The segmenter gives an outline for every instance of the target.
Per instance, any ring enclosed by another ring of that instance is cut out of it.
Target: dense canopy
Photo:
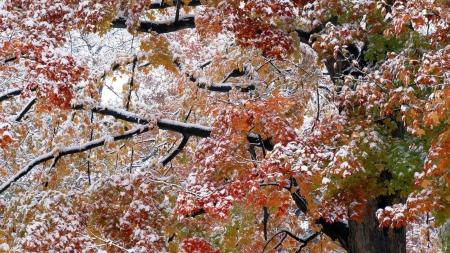
[[[335,0],[109,0],[5,0],[0,2],[0,250],[10,252],[386,252],[436,252],[440,251],[435,228],[443,224],[450,216],[450,0],[361,0],[357,1]]]

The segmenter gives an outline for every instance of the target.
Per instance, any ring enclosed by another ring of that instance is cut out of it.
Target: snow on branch
[[[0,95],[0,102],[2,102],[7,99],[12,97],[20,95],[22,91],[20,90],[22,89],[16,88],[14,89],[10,89],[1,94]]]
[[[149,124],[151,122],[149,120],[137,114],[126,111],[125,110],[97,103],[94,105],[87,106],[82,103],[78,104],[72,104],[70,108],[77,110],[92,110],[93,112],[123,120],[131,123],[135,123],[145,125]],[[210,137],[213,128],[197,124],[185,123],[167,119],[159,119],[156,123],[159,129],[171,131],[180,133],[186,136],[195,136],[205,138]],[[263,145],[265,149],[270,150],[274,149],[270,139],[267,139],[262,141],[258,135],[254,134],[250,134],[246,137],[250,143],[259,143],[255,146],[259,146]]]
[[[160,161],[159,163],[163,165],[164,166],[176,157],[177,154],[182,151],[186,144],[187,144],[189,137],[188,135],[184,135],[182,140],[176,149],[174,150]]]
[[[251,90],[255,90],[256,85],[252,84],[243,84],[223,83],[213,83],[210,85],[205,84],[207,83],[201,82],[198,85],[199,88],[205,88],[210,91],[221,92],[228,92],[232,90],[234,88],[242,92],[247,92]]]
[[[348,248],[349,242],[349,227],[348,222],[341,220],[333,222],[329,222],[323,218],[318,218],[320,219],[315,220],[315,223],[322,226],[321,232],[325,234],[329,237],[334,241],[337,240],[343,248]],[[293,188],[289,189],[291,192],[291,196],[295,203],[299,211],[305,213],[308,211],[307,202],[304,196],[300,195],[300,189],[298,188],[298,184],[295,179],[291,178],[291,187],[295,188],[295,191],[292,192]]]
[[[182,5],[186,5],[185,2],[186,1],[179,0],[181,1],[173,0],[171,5],[168,2],[161,0],[161,2],[159,3],[152,2],[150,6],[150,9],[162,9],[166,8],[173,7],[177,6],[178,4]],[[192,6],[190,7],[197,6],[203,5],[201,1],[199,0],[192,0],[187,4],[187,6]]]
[[[195,15],[186,15],[179,18],[178,22],[175,22],[175,19],[171,19],[164,21],[141,21],[136,31],[143,32],[156,32],[157,34],[161,34],[174,32],[190,28],[195,28]],[[114,28],[127,28],[127,19],[123,18],[118,18],[112,22],[111,27]]]
[[[132,137],[149,131],[151,127],[147,126],[139,126],[137,127],[125,132],[122,134],[111,137],[112,136],[105,136],[101,138],[96,140],[90,141],[82,145],[76,146],[67,147],[57,146],[51,151],[38,157],[31,161],[21,170],[7,181],[0,186],[0,194],[7,190],[12,184],[29,173],[34,167],[49,160],[54,159],[58,159],[63,156],[82,152],[101,146],[103,146],[106,142],[111,140],[116,141],[127,139]]]
[[[77,110],[92,110],[93,112],[123,120],[131,123],[135,123],[145,125],[150,123],[150,121],[142,116],[117,108],[105,105],[99,103],[93,106],[89,109],[90,106],[87,106],[81,103],[79,104],[72,104],[70,108]],[[156,122],[159,129],[172,131],[180,133],[184,135],[203,137],[209,137],[213,129],[212,127],[208,127],[197,124],[193,124],[180,122],[166,119],[161,119]]]
[[[36,102],[36,97],[33,97],[27,104],[18,114],[18,115],[7,118],[11,121],[15,121],[19,122],[31,108]]]
[[[202,89],[206,89],[210,91],[219,92],[229,92],[234,88],[242,92],[248,92],[256,88],[255,84],[246,84],[226,83],[227,80],[232,77],[239,77],[243,76],[247,74],[247,72],[238,68],[231,71],[224,80],[220,83],[216,83],[208,84],[204,79],[200,78],[198,80],[190,73],[186,73],[186,77],[187,76],[191,82],[197,82],[197,86]],[[183,71],[183,67],[181,63],[177,60],[175,60],[174,63],[179,70]],[[201,70],[202,69],[212,63],[209,61],[200,66]]]

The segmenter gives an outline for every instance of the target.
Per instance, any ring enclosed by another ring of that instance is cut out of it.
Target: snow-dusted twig
[[[163,184],[170,187],[173,187],[183,192],[193,196],[199,199],[205,198],[210,196],[212,195],[220,189],[221,187],[218,188],[208,194],[204,195],[196,193],[192,191],[188,190],[177,184],[169,183],[162,180],[158,180],[150,179],[148,180],[155,183]]]
[[[133,249],[127,249],[119,245],[111,240],[107,239],[104,239],[96,235],[91,231],[87,228],[86,228],[91,235],[95,238],[103,242],[107,245],[111,245],[125,252],[129,253],[133,253],[136,251]],[[83,234],[78,233],[81,235]]]
[[[0,186],[0,194],[7,190],[13,183],[17,181],[21,178],[26,175],[36,166],[42,163],[58,157],[83,152],[97,147],[102,146],[111,139],[114,141],[116,141],[130,138],[136,135],[144,133],[149,131],[149,126],[139,126],[123,133],[124,134],[113,136],[105,136],[99,139],[91,141],[79,146],[63,147],[60,146],[56,147],[51,151],[38,157],[31,161],[21,170],[7,181]]]

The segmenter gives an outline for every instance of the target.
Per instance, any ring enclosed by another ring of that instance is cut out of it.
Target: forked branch
[[[165,119],[161,119],[156,122],[159,129],[171,131],[180,133],[184,135],[195,136],[205,138],[210,137],[213,128],[197,124],[186,123]],[[120,119],[131,123],[135,123],[139,124],[146,125],[150,123],[150,121],[144,117],[140,115],[125,111],[125,110],[105,105],[95,102],[97,104],[89,106],[93,112],[107,116],[111,116],[117,119]],[[258,135],[254,134],[250,134],[246,137],[250,143],[260,143],[260,139]],[[79,104],[72,104],[71,108],[75,110],[89,110],[88,106],[81,103]],[[263,140],[263,143],[265,148],[269,151],[273,149],[273,145],[270,139]]]
[[[315,233],[305,238],[301,238],[297,236],[291,232],[283,229],[276,233],[268,240],[263,249],[263,253],[264,252],[269,243],[275,239],[278,235],[283,234],[284,234],[280,241],[275,245],[273,249],[275,249],[279,247],[286,238],[288,236],[301,243],[303,244],[298,248],[300,249],[295,252],[300,252],[303,247],[309,242],[319,235],[319,233]]]

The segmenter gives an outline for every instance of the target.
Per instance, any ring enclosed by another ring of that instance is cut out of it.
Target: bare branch
[[[133,172],[132,171],[133,161],[134,150],[132,147],[131,152],[131,158],[130,156],[131,161],[129,169],[129,173]]]
[[[9,62],[17,60],[18,58],[19,57],[15,56],[4,60],[4,62],[5,64]]]
[[[198,82],[197,86],[202,89],[206,89],[210,91],[221,92],[229,92],[234,88],[242,92],[247,92],[256,88],[255,84],[244,84],[226,83],[227,80],[232,77],[240,77],[245,75],[248,73],[244,70],[238,69],[233,69],[221,83],[217,83],[207,84],[205,81],[199,80],[190,73],[185,73],[191,82]],[[178,69],[183,70],[182,64],[176,59],[174,62]],[[202,69],[212,63],[210,60],[199,67]]]

